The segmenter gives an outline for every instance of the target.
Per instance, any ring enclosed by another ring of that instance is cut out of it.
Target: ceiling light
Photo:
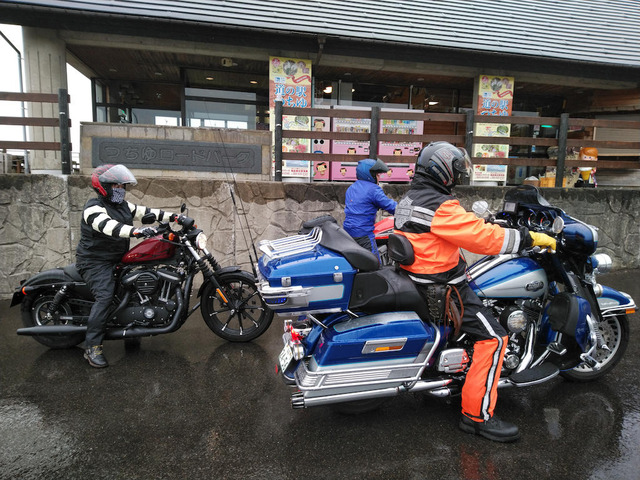
[[[252,84],[256,84],[259,82],[255,80],[251,80],[250,83]]]
[[[324,88],[323,93],[330,94],[331,94],[333,90],[332,86],[328,86]]]
[[[163,73],[158,71],[154,72],[154,75],[160,77],[158,76],[163,76]]]
[[[205,79],[209,81],[211,81],[215,78],[212,76],[207,76]]]
[[[428,104],[429,105],[431,106],[436,105],[440,102],[437,101],[429,101]]]

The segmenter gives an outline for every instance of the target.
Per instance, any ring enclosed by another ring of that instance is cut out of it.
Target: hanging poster
[[[275,99],[282,100],[284,107],[310,108],[311,104],[311,75],[312,61],[308,60],[282,57],[269,57],[269,101],[271,118],[274,118]],[[283,160],[282,171],[282,177],[299,177],[310,178],[311,173],[309,162],[301,160]],[[311,127],[311,117],[303,115],[283,115],[283,130],[298,130],[309,131]],[[311,141],[307,139],[282,138],[282,152],[311,153]],[[272,131],[275,123],[271,122]]]
[[[479,80],[477,106],[478,115],[497,116],[510,116],[512,111],[514,84],[514,77],[480,75]],[[491,165],[475,164],[475,158],[482,157],[502,157],[507,158],[509,153],[509,144],[474,144],[473,150],[474,164],[473,181],[507,182],[507,165]],[[510,124],[476,123],[474,132],[474,136],[493,137],[510,137]]]
[[[512,111],[514,84],[514,77],[505,77],[481,75],[479,85],[478,102],[477,113],[481,115],[502,116],[510,116]]]

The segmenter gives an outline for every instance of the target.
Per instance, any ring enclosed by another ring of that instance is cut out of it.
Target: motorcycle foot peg
[[[595,370],[598,370],[601,366],[599,362],[589,355],[583,354],[580,357],[582,361],[586,364],[591,368]]]
[[[561,343],[557,342],[551,342],[547,347],[547,351],[554,354],[561,356],[565,354],[566,354],[567,350]]]

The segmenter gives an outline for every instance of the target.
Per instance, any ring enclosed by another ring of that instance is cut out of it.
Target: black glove
[[[157,232],[156,228],[146,226],[148,227],[142,227],[134,229],[132,233],[132,236],[138,238],[144,237],[147,238],[155,236]]]

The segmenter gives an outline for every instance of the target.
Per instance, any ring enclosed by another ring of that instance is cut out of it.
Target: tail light
[[[287,319],[284,323],[285,338],[288,343],[292,350],[294,359],[297,360],[301,360],[305,355],[305,350],[304,346],[301,342],[307,337],[311,330],[310,322],[306,319],[294,321]],[[289,339],[286,339],[288,335]]]

